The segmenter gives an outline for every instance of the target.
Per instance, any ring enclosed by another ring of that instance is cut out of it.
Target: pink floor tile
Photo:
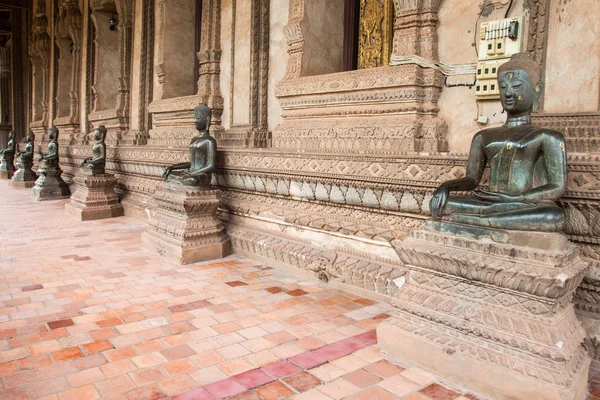
[[[263,370],[259,369],[255,369],[234,376],[234,379],[249,389],[257,387],[273,381],[274,379],[270,376],[266,374]]]
[[[283,360],[276,363],[268,365],[263,367],[263,369],[272,376],[277,379],[285,377],[300,372],[300,369],[287,361]]]
[[[214,396],[219,399],[230,397],[245,391],[246,389],[244,386],[232,378],[224,380],[207,385],[203,388]]]

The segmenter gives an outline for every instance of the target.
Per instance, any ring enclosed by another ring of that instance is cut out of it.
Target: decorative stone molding
[[[231,103],[230,114],[232,118],[231,127],[227,132],[216,133],[215,136],[221,147],[230,147],[257,148],[270,147],[271,137],[268,127],[268,77],[269,55],[269,10],[270,6],[268,0],[251,0],[250,30],[250,64],[242,68],[249,68],[249,120],[242,123],[233,123],[234,104],[237,99],[233,96],[235,83],[233,78],[235,73],[236,65],[232,61],[231,82]],[[233,29],[232,49],[235,53],[236,34],[244,38],[248,37],[246,32]],[[236,14],[235,2],[231,13]],[[248,99],[239,99],[243,102]]]
[[[81,41],[83,21],[77,0],[60,0],[58,8],[58,12],[54,33],[59,52],[57,73],[58,81],[56,85],[57,91],[55,100],[57,111],[53,124],[57,126],[61,132],[60,143],[65,144],[73,144],[76,136],[81,132],[79,125],[79,96],[81,72]],[[61,102],[68,102],[69,106],[61,107]],[[68,94],[62,91],[68,90]]]
[[[202,2],[201,27],[195,27],[201,29],[200,51],[196,55],[199,61],[198,91],[194,95],[165,98],[165,84],[169,84],[168,70],[165,58],[165,46],[174,44],[169,44],[165,35],[166,13],[178,11],[167,9],[171,5],[163,0],[155,0],[155,44],[154,65],[155,83],[153,100],[148,107],[148,111],[152,116],[152,128],[149,132],[147,144],[152,145],[187,146],[190,138],[196,134],[193,124],[193,108],[200,104],[207,104],[212,110],[211,130],[215,136],[222,132],[221,118],[223,110],[223,100],[220,89],[220,72],[221,46],[220,42],[221,0],[210,0]]]

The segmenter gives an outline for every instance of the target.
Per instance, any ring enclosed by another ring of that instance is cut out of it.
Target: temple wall
[[[477,62],[473,44],[477,22],[502,18],[510,1],[486,1],[496,9],[483,10],[481,2],[454,0],[394,1],[393,56],[409,60],[401,65],[342,72],[342,0],[204,0],[200,26],[201,40],[198,92],[193,92],[194,56],[188,50],[182,58],[168,59],[174,45],[170,31],[183,17],[188,27],[180,33],[189,46],[192,41],[191,1],[177,0],[188,7],[187,15],[162,13],[172,0],[135,0],[131,42],[120,42],[120,72],[131,95],[120,109],[130,122],[109,147],[107,169],[118,176],[117,189],[127,215],[145,218],[164,167],[187,159],[189,138],[195,134],[192,109],[199,104],[208,104],[214,109],[212,132],[220,144],[214,181],[223,191],[221,215],[237,252],[310,271],[320,278],[388,297],[385,283],[397,277],[399,263],[389,242],[421,226],[429,214],[429,198],[440,182],[464,176],[468,146],[478,127],[474,88],[445,86],[443,74],[437,68],[419,66],[411,57],[430,63],[460,64]],[[597,153],[600,131],[597,28],[600,6],[595,0],[514,0],[510,16],[524,15],[525,48],[545,69],[547,89],[543,112],[536,116],[536,122],[565,132],[569,149],[569,191],[561,203],[569,216],[566,232],[590,260],[600,261],[600,212],[598,190],[600,186],[600,157]],[[89,98],[94,65],[91,61],[88,0],[78,0],[82,21],[80,31],[62,32],[64,51],[69,54],[70,37],[80,38],[81,63],[76,65],[78,76],[69,75],[71,69],[60,70],[54,17],[49,17],[48,122],[29,125],[39,133],[58,121],[72,112],[72,104],[55,104],[72,93],[64,82],[74,80],[78,85],[77,121],[68,126],[72,134],[60,150],[65,179],[71,179],[82,159],[90,154],[89,136],[93,128]],[[480,102],[479,114],[490,118],[487,128],[504,122],[499,101]],[[600,304],[600,286],[587,282],[586,302]],[[473,75],[449,77],[447,84],[472,83]],[[72,0],[56,0],[47,4],[47,16],[55,16],[55,3],[73,4]]]
[[[592,112],[599,112],[600,69],[600,40],[596,24],[600,15],[600,3],[592,0],[573,2],[558,0],[552,0],[549,6],[549,15],[542,17],[547,19],[547,26],[543,33],[547,35],[546,42],[545,74],[544,113],[562,114]],[[450,64],[473,63],[478,59],[472,44],[477,23],[504,18],[507,3],[495,9],[486,9],[484,5],[492,3],[465,2],[458,0],[445,0],[440,8],[439,45],[440,61]],[[440,115],[448,125],[448,143],[450,152],[463,153],[468,152],[472,136],[480,129],[499,125],[504,122],[505,118],[499,101],[479,101],[479,114],[474,89],[466,87],[444,88],[439,101]],[[531,36],[529,18],[533,9],[539,6],[539,2],[518,0],[513,3],[510,16],[524,15],[524,28],[526,33],[523,48],[527,50]],[[450,77],[449,83],[472,83],[472,76]],[[476,121],[478,114],[490,118],[487,125],[479,126]]]

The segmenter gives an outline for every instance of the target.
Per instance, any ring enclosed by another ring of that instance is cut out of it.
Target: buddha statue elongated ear
[[[544,83],[542,82],[538,82],[537,84],[533,84],[534,99],[533,103],[532,112],[536,113],[539,109],[539,105],[542,93],[543,93],[544,87]]]
[[[209,113],[206,118],[206,130],[209,135],[210,133],[211,117],[212,119],[211,113]]]

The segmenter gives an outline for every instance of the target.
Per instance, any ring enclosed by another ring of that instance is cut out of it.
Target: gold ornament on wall
[[[359,40],[358,49],[358,69],[378,67],[388,65],[390,60],[393,30],[393,4],[392,0],[360,0]]]

